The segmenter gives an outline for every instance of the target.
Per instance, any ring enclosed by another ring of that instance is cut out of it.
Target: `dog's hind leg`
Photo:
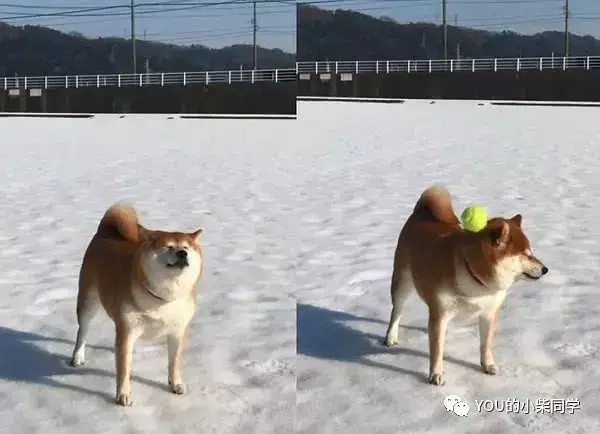
[[[78,329],[76,341],[71,361],[71,366],[82,366],[85,362],[85,348],[87,335],[89,330],[89,326],[91,321],[97,312],[100,304],[98,293],[94,288],[88,286],[80,288],[77,301],[77,309]]]
[[[409,268],[394,268],[394,270],[391,282],[391,297],[393,308],[390,316],[389,325],[386,334],[385,345],[389,347],[395,345],[398,341],[398,332],[401,313],[405,302],[409,295],[415,290]]]

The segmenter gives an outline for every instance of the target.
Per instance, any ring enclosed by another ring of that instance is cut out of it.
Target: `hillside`
[[[364,60],[438,58],[443,58],[443,34],[441,26],[429,23],[419,23],[401,24],[387,18],[380,19],[357,12],[341,10],[331,11],[304,5],[298,7],[297,50],[298,60],[304,61],[317,60]],[[457,43],[460,43],[460,57],[505,57],[552,56],[553,51],[556,56],[562,56],[564,52],[564,33],[552,31],[531,35],[523,35],[508,31],[494,32],[449,26],[448,31],[448,56],[455,58]],[[571,55],[600,55],[600,41],[590,36],[571,35]]]
[[[36,26],[15,27],[0,22],[0,76],[87,74],[131,72],[131,42],[120,38],[109,38],[89,39],[77,34],[66,34],[52,29]],[[148,58],[151,71],[189,71],[239,69],[241,65],[247,69],[252,67],[252,45],[236,45],[219,49],[213,49],[198,45],[187,47],[152,42],[138,41],[136,46],[138,57],[138,71],[144,71],[144,58]],[[258,68],[293,67],[295,60],[295,56],[277,49],[258,48]]]

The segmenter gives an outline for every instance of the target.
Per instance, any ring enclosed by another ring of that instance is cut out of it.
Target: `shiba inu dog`
[[[450,320],[457,314],[478,316],[480,333],[480,363],[485,373],[495,375],[497,371],[492,350],[500,309],[509,289],[514,282],[524,278],[537,280],[548,272],[547,267],[533,255],[529,241],[522,228],[522,216],[518,214],[509,219],[499,218],[489,219],[486,227],[479,232],[469,232],[461,228],[459,219],[454,213],[449,192],[444,187],[434,186],[424,191],[400,233],[395,253],[391,289],[392,310],[385,340],[386,346],[394,346],[398,341],[398,327],[403,304],[414,288],[429,308],[428,332],[429,336],[429,382],[436,385],[444,385],[443,353],[446,331]]]
[[[203,256],[199,241],[203,229],[190,233],[156,231],[147,229],[139,224],[135,209],[125,205],[115,205],[106,211],[85,253],[80,271],[77,304],[77,316],[79,328],[70,365],[79,366],[85,363],[85,348],[90,322],[101,304],[115,324],[116,330],[115,352],[116,358],[117,402],[125,407],[132,404],[130,377],[133,347],[138,338],[156,339],[166,337],[168,349],[168,382],[172,392],[178,394],[186,393],[181,374],[181,359],[185,335],[196,308],[196,286],[200,279],[203,268]]]

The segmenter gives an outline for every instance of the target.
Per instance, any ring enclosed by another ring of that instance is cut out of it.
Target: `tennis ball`
[[[461,220],[464,228],[471,232],[478,232],[482,230],[487,224],[488,218],[486,211],[482,207],[476,206],[470,206],[465,208],[461,215]]]

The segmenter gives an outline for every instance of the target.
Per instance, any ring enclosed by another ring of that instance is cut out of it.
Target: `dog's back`
[[[399,274],[409,270],[416,286],[422,280],[421,275],[430,282],[446,278],[451,278],[453,274],[453,262],[447,260],[453,256],[453,236],[461,232],[460,223],[453,209],[450,194],[444,187],[434,186],[424,191],[417,202],[412,213],[407,220],[400,234],[395,255],[394,266],[394,274]]]
[[[93,237],[85,253],[82,264],[79,279],[78,311],[86,309],[86,304],[96,303],[97,298],[102,304],[109,315],[113,317],[116,312],[119,299],[127,296],[132,277],[132,267],[134,255],[139,243],[138,219],[135,210],[129,206],[117,204],[107,210],[100,222],[96,233]]]

